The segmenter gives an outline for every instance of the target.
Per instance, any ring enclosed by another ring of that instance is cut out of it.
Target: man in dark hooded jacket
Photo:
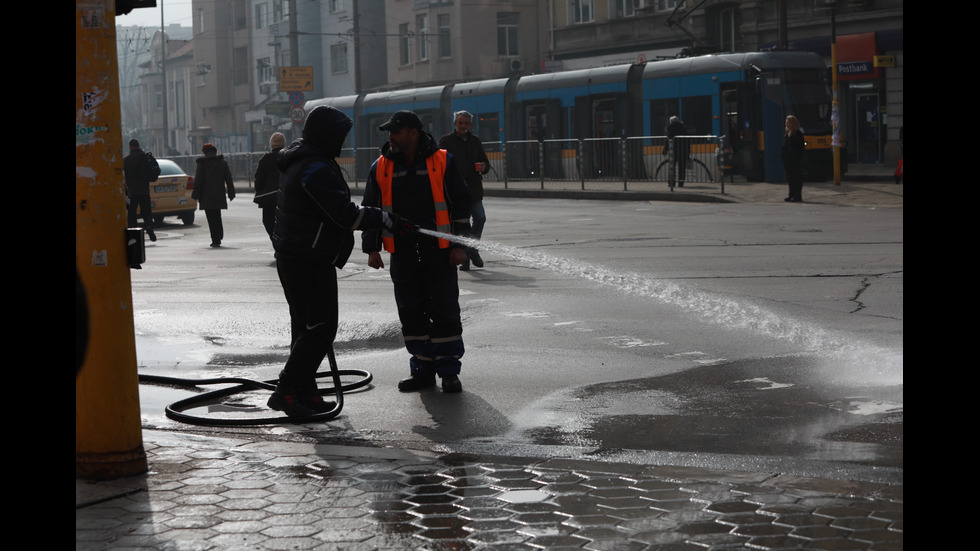
[[[336,404],[322,400],[316,384],[315,375],[322,361],[332,346],[338,328],[338,287],[336,270],[344,266],[354,246],[353,230],[385,228],[397,234],[414,228],[409,222],[376,208],[362,208],[351,201],[350,190],[335,159],[339,156],[343,142],[352,126],[352,121],[340,111],[328,106],[318,106],[308,114],[301,138],[279,152],[278,161],[281,173],[275,222],[272,236],[279,276],[289,308],[291,322],[291,352],[279,377],[277,388],[268,401],[269,408],[285,412],[290,418],[303,418],[333,410]]]

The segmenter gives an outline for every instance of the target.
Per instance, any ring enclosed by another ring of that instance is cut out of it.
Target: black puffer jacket
[[[278,154],[282,149],[280,146],[272,150],[261,157],[254,175],[255,189],[255,196],[253,200],[256,203],[262,208],[275,206],[277,202],[280,172],[278,166]]]
[[[279,153],[279,168],[283,175],[280,181],[276,218],[272,239],[277,255],[314,262],[329,263],[339,268],[344,266],[351,253],[354,243],[353,230],[370,228],[377,229],[383,226],[383,215],[380,209],[361,208],[351,201],[350,190],[335,159],[339,154],[344,140],[352,126],[352,121],[340,111],[326,106],[319,106],[310,112],[303,130],[303,138],[295,141]]]

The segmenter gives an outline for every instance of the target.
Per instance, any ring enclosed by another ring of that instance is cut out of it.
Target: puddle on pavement
[[[861,385],[847,378],[830,382],[814,367],[822,358],[794,356],[790,357],[755,359],[701,367],[668,375],[590,385],[556,393],[527,411],[515,423],[515,438],[546,446],[572,446],[602,450],[642,450],[715,454],[788,456],[806,459],[844,461],[894,467],[903,466],[902,428],[903,424],[903,386]]]

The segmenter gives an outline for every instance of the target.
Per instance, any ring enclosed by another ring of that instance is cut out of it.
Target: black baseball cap
[[[388,131],[397,130],[405,127],[420,130],[423,128],[422,122],[415,112],[403,110],[393,114],[387,122],[379,126],[379,131]]]

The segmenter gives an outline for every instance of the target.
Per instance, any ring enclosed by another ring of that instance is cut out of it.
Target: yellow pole
[[[832,139],[834,166],[834,185],[841,185],[841,162],[840,117],[838,91],[837,57],[836,42],[836,30],[835,13],[836,7],[831,7],[831,64],[832,86]]]
[[[76,375],[76,477],[113,478],[147,472],[147,465],[141,431],[131,284],[125,244],[126,214],[122,153],[114,0],[76,0],[76,268],[83,286],[88,307],[88,340],[84,360]]]

